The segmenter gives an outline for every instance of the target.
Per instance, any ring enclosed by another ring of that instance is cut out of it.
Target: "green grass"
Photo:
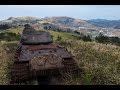
[[[6,30],[6,32],[10,32],[18,34],[18,33],[22,33],[23,29],[23,27],[20,27],[16,28],[11,28]]]
[[[71,39],[76,40],[80,37],[78,35],[73,33],[62,32],[52,31],[53,30],[49,31],[50,33],[53,37],[54,42],[56,39],[57,41],[57,37],[59,36],[63,39],[61,40],[70,40]]]

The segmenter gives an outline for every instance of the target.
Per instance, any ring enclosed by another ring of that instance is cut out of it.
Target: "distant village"
[[[79,29],[77,31],[86,35],[92,35],[92,37],[96,37],[97,36],[101,33],[105,36],[112,37],[120,37],[120,36],[116,35],[112,32],[117,31],[119,30],[117,29],[118,30],[111,28],[91,28],[79,27]]]

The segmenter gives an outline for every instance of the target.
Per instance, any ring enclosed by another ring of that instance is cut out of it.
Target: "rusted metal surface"
[[[43,43],[41,44],[47,43],[51,43],[52,42],[52,38],[49,33],[45,31],[41,31],[35,32],[31,31],[34,33],[24,34],[22,35],[21,38],[23,44],[40,44]],[[29,29],[28,31],[30,32]]]
[[[65,48],[60,46],[56,44],[50,44],[48,45],[24,45],[22,46],[19,58],[19,61],[29,61],[33,58],[37,56],[41,56],[47,53],[51,53],[55,54],[59,57],[66,58],[72,58],[71,54],[69,53],[68,52]]]
[[[65,72],[70,72],[74,73],[76,72],[78,68],[76,63],[71,54],[63,47],[57,44],[51,42],[52,39],[51,38],[48,32],[47,33],[44,31],[40,32],[33,30],[35,29],[29,30],[27,30],[32,28],[30,27],[25,27],[21,38],[25,37],[27,36],[26,40],[24,39],[20,39],[22,40],[18,46],[16,50],[15,56],[15,60],[11,71],[11,78],[13,82],[20,82],[28,80],[37,76],[41,76],[52,75],[60,74],[60,71]],[[33,39],[34,36],[34,41]],[[29,46],[28,44],[29,41]],[[38,45],[35,44],[37,43]],[[29,26],[28,24],[27,26]],[[44,41],[45,40],[47,41]]]
[[[57,68],[55,69],[59,68],[63,68],[64,66],[62,62],[64,60],[60,57],[59,57],[55,54],[44,54],[44,55],[36,57],[33,58],[30,62],[30,69],[33,70],[39,71],[40,70],[54,69]]]
[[[11,74],[11,76],[12,82],[16,82],[17,83],[22,82],[28,80],[29,80],[30,76],[29,67],[28,63],[21,63],[23,64],[19,63],[14,63],[12,67]]]
[[[45,45],[44,44],[40,45],[22,45],[22,48],[30,50],[34,50],[45,49],[54,49],[58,47],[60,47],[60,45],[56,44],[52,44],[54,43],[50,44],[52,43]]]

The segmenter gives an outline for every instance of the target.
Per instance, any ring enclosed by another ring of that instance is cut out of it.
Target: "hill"
[[[94,35],[92,36],[96,36],[101,32],[103,32],[104,35],[111,37],[111,36],[115,36],[120,37],[120,27],[119,23],[120,25],[120,20],[113,20],[99,19],[83,20],[78,18],[74,18],[65,16],[59,16],[59,17],[57,16],[41,18],[37,17],[26,16],[22,17],[22,16],[20,17],[10,17],[7,19],[0,21],[0,32],[4,30],[5,31],[6,29],[13,28],[18,28],[16,27],[22,26],[27,23],[31,24],[34,28],[41,29],[52,30],[57,31],[72,32],[76,31],[80,33],[89,34]]]
[[[111,28],[120,29],[120,20],[113,20],[99,19],[90,19],[92,20],[88,20],[88,22],[96,26],[106,28]]]
[[[91,24],[84,20],[74,18],[63,16],[65,17],[47,17],[44,19],[53,23],[56,23],[65,27],[68,27],[73,28],[73,27],[78,29],[78,27],[83,27],[90,28],[95,27],[95,26]]]
[[[78,27],[92,28],[96,27],[95,26],[91,24],[84,20],[78,19],[73,18],[64,16],[58,17],[50,17],[40,18],[28,16],[24,17],[9,17],[8,19],[0,21],[0,24],[8,24],[12,26],[17,25],[23,25],[27,23],[31,24],[37,26],[35,25],[40,26],[44,28],[44,26],[50,26],[51,29],[59,29],[63,30],[64,28],[68,28],[73,30],[78,29],[80,28]]]
[[[7,24],[20,25],[27,23],[32,23],[30,24],[38,23],[36,22],[41,20],[41,18],[34,17],[28,16],[24,16],[26,17],[9,17],[8,19],[0,21],[0,24]]]

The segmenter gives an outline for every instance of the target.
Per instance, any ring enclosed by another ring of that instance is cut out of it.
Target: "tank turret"
[[[21,43],[24,44],[30,44],[28,45],[33,44],[43,44],[52,43],[53,41],[51,35],[46,31],[37,31],[29,25],[27,24],[26,24],[21,37]]]

